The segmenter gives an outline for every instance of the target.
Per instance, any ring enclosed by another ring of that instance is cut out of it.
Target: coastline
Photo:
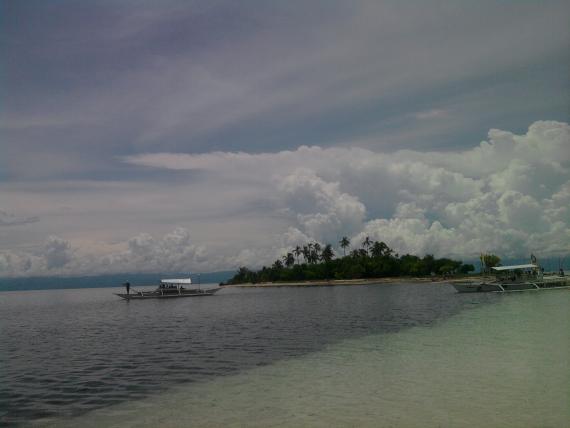
[[[393,284],[410,283],[414,284],[425,283],[435,284],[442,283],[451,283],[459,281],[472,280],[476,280],[482,278],[478,275],[474,275],[469,277],[456,277],[452,278],[434,277],[388,277],[344,280],[325,280],[303,281],[281,282],[248,283],[238,284],[231,284],[223,285],[223,287],[254,288],[289,287],[315,287],[338,286],[380,285],[389,284]]]

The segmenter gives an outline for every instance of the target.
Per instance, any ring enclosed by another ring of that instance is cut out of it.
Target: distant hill
[[[119,274],[111,274],[88,276],[60,277],[37,277],[15,278],[0,278],[0,291],[41,290],[58,289],[96,288],[115,287],[121,286],[125,281],[129,281],[133,286],[154,285],[164,278],[187,278],[189,273],[123,273]],[[221,271],[208,273],[194,274],[190,275],[194,283],[218,283],[229,280],[235,273],[235,271]]]

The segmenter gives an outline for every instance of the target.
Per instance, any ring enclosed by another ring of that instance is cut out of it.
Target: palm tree
[[[373,243],[368,236],[366,236],[362,244],[362,246],[366,249],[367,255],[369,252],[369,248]]]
[[[316,243],[313,243],[313,250],[317,259],[321,258],[320,257],[321,246],[318,242],[314,242]]]
[[[480,258],[482,263],[482,267],[486,273],[490,272],[491,268],[499,265],[501,260],[500,257],[497,256],[493,254],[489,253],[490,254],[481,254]]]
[[[355,250],[350,251],[350,257],[355,258],[353,259],[358,259],[361,255],[361,250],[357,249],[353,249]]]
[[[315,263],[319,260],[320,244],[316,242],[312,243],[307,244],[308,250],[308,261],[311,265]]]
[[[246,267],[243,266],[239,268],[237,275],[233,278],[237,278],[238,282],[243,283],[249,281],[251,281],[251,276],[252,272]]]
[[[295,262],[295,259],[292,253],[290,252],[289,252],[284,256],[282,257],[284,265],[287,267],[291,267]]]
[[[334,253],[331,245],[330,244],[326,244],[323,250],[321,255],[321,259],[327,263],[331,261],[334,257]]]
[[[373,245],[371,251],[372,255],[377,258],[383,256],[385,253],[388,254],[389,247],[383,242],[380,242],[376,241]]]
[[[308,262],[310,257],[310,251],[311,251],[309,246],[307,245],[303,245],[302,252],[304,258],[306,262]]]
[[[346,247],[347,249],[350,245],[350,240],[345,236],[339,241],[341,248],[343,248],[343,255],[346,256]]]
[[[310,264],[314,264],[318,261],[318,257],[315,251],[313,249],[309,254],[309,262]]]
[[[302,250],[300,246],[298,244],[293,251],[293,253],[295,256],[297,260],[297,264],[299,264],[299,255],[303,254],[302,253]]]

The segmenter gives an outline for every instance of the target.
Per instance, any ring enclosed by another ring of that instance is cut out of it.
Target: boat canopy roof
[[[162,278],[161,283],[166,284],[192,284],[192,282],[191,278],[185,278],[181,279],[163,279]]]
[[[522,269],[529,269],[538,268],[538,265],[534,264],[522,264],[524,265],[520,265],[502,266],[494,267],[491,269],[498,271],[519,270]]]

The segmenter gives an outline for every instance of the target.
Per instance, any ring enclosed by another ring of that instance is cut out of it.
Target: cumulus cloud
[[[570,159],[569,140],[569,127],[567,123],[552,121],[537,121],[530,125],[528,131],[522,135],[518,135],[511,132],[495,129],[491,129],[488,134],[488,139],[472,149],[459,152],[437,153],[425,153],[406,151],[400,152],[400,158],[419,159],[435,166],[441,166],[447,170],[459,172],[467,177],[482,178],[492,173],[498,178],[502,175],[503,179],[496,179],[497,190],[505,189],[509,184],[516,184],[516,180],[505,180],[505,171],[510,170],[506,175],[511,175],[517,178],[523,178],[521,169],[526,167],[537,173],[536,181],[545,186],[561,184],[567,177]]]
[[[142,233],[126,241],[127,250],[109,254],[102,258],[101,263],[109,270],[115,272],[135,271],[152,272],[186,272],[192,270],[207,270],[208,264],[215,267],[219,266],[216,261],[216,256],[208,252],[205,246],[193,244],[189,230],[179,227],[157,239],[147,233]]]
[[[52,236],[48,237],[38,250],[34,251],[4,251],[0,252],[0,273],[2,276],[47,275],[64,271],[72,264],[74,256],[74,251],[68,241],[57,236]]]
[[[342,233],[352,234],[361,228],[366,214],[366,209],[356,196],[341,192],[339,182],[327,182],[317,175],[312,169],[298,169],[278,181],[278,187],[281,192],[283,202],[296,216],[297,223],[305,235],[322,242],[334,240]]]
[[[204,271],[212,268],[219,269],[223,267],[219,258],[214,254],[209,253],[205,246],[196,245],[192,242],[190,233],[187,229],[179,227],[160,237],[154,237],[147,233],[142,233],[135,236],[123,243],[124,250],[103,254],[96,255],[73,247],[69,241],[57,236],[49,236],[42,247],[35,251],[28,252],[22,251],[8,251],[0,252],[0,273],[4,276],[39,275],[48,275],[57,274],[62,275],[131,272],[177,272]]]
[[[341,235],[349,235],[358,243],[367,236],[383,240],[400,252],[429,253],[462,257],[474,257],[482,251],[494,251],[505,257],[522,257],[533,251],[545,255],[566,253],[570,245],[570,233],[568,209],[570,182],[570,126],[564,122],[538,121],[530,125],[527,133],[522,135],[495,129],[490,130],[488,140],[471,149],[460,152],[427,152],[402,151],[389,154],[354,148],[339,148],[301,147],[295,151],[249,155],[244,153],[214,153],[178,158],[151,154],[127,159],[127,161],[162,168],[194,168],[213,169],[227,175],[258,174],[263,177],[272,176],[273,180],[267,184],[268,192],[277,190],[284,210],[288,212],[299,240],[311,239],[335,243]],[[292,236],[291,228],[285,234]]]
[[[37,273],[210,270],[269,264],[293,247],[313,240],[338,246],[341,236],[348,236],[356,246],[366,237],[383,241],[400,253],[431,254],[468,259],[475,258],[481,251],[497,253],[503,258],[528,256],[531,252],[544,257],[568,255],[570,248],[570,127],[567,123],[543,121],[533,123],[525,134],[519,135],[506,131],[490,130],[488,140],[462,152],[420,152],[404,151],[384,153],[358,148],[328,148],[300,146],[297,150],[268,153],[147,154],[126,158],[125,162],[158,169],[202,169],[201,183],[208,188],[208,198],[201,199],[200,208],[210,205],[219,213],[219,219],[208,223],[201,219],[195,224],[197,228],[208,227],[208,235],[215,237],[223,225],[231,236],[223,234],[207,243],[192,238],[193,228],[178,228],[164,235],[141,233],[115,244],[122,249],[95,255],[71,241],[51,237],[38,252],[0,252],[0,274],[9,275]],[[253,219],[247,232],[240,229],[253,214],[239,205],[252,203],[250,196],[229,197],[228,186],[253,188],[258,206],[264,206],[263,214]],[[157,185],[146,190],[145,199],[177,206],[179,199],[170,201],[167,187]],[[188,192],[197,187],[189,185]]]
[[[50,236],[47,241],[45,245],[44,252],[44,256],[46,263],[46,267],[50,270],[56,268],[60,268],[66,265],[71,259],[71,248],[69,242],[63,239],[56,236]]]

